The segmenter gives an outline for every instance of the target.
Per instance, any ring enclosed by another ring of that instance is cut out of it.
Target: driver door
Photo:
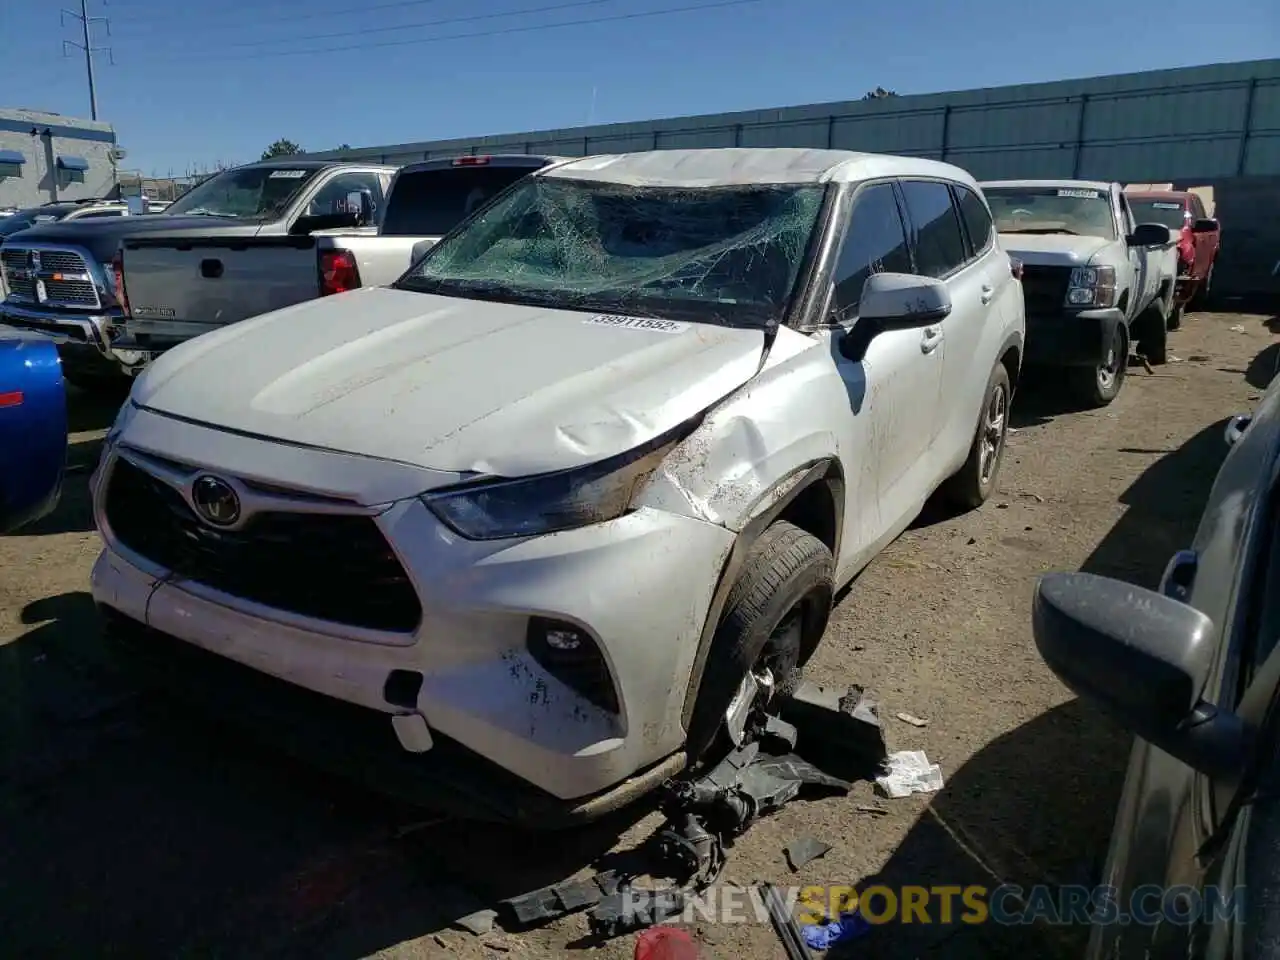
[[[855,326],[862,286],[872,273],[915,273],[895,183],[883,182],[861,187],[852,203],[847,228],[833,277],[832,309],[838,329],[832,331],[831,353],[847,392],[851,414],[838,440],[842,460],[847,466],[846,482],[850,502],[845,512],[845,540],[860,565],[885,537],[894,535],[916,513],[928,493],[932,469],[927,451],[936,432],[945,346],[941,324],[926,328],[887,330],[873,338],[860,361],[849,360],[840,351],[841,336]]]

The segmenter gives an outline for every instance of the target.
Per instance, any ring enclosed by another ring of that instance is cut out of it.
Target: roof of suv
[[[1110,182],[1067,179],[1020,179],[1018,180],[1002,180],[982,181],[981,185],[984,190],[988,188],[1051,187],[1059,187],[1067,189],[1086,189],[1104,192],[1110,191],[1114,184]]]
[[[623,154],[590,156],[545,168],[533,175],[585,180],[637,186],[705,187],[726,185],[803,184],[858,181],[882,176],[933,177],[974,185],[972,177],[960,168],[933,160],[839,150],[792,148],[714,148],[706,149],[662,150]]]

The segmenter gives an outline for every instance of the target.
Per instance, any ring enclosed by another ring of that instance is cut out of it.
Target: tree
[[[864,101],[874,100],[892,97],[897,97],[898,95],[895,91],[887,90],[882,87],[878,86],[875,89],[868,92],[861,98]]]
[[[348,151],[352,149],[349,143],[343,143],[338,145],[335,149],[342,151]]]
[[[267,148],[263,153],[261,159],[268,160],[277,157],[291,156],[303,153],[302,147],[295,142],[287,139],[278,139]]]

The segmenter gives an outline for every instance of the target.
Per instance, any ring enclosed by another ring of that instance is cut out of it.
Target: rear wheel
[[[991,373],[984,397],[983,405],[968,458],[962,468],[945,483],[942,491],[944,499],[961,509],[975,509],[986,501],[994,489],[1005,446],[1012,390],[1008,372],[1003,364],[997,364]]]
[[[786,521],[777,521],[751,545],[740,574],[731,589],[711,646],[690,723],[687,746],[691,763],[703,757],[719,738],[730,739],[730,728],[737,727],[733,738],[773,696],[789,694],[799,682],[804,661],[811,655],[827,626],[833,595],[834,560],[829,549],[815,537]]]
[[[1128,351],[1128,342],[1125,329],[1122,324],[1117,324],[1104,348],[1102,358],[1096,366],[1071,369],[1069,382],[1073,395],[1086,407],[1097,408],[1109,405],[1119,393],[1127,373]]]
[[[1210,300],[1214,269],[1214,264],[1211,263],[1204,279],[1200,285],[1193,298],[1193,302],[1196,307],[1203,308]]]
[[[1171,307],[1166,322],[1166,327],[1168,331],[1178,330],[1180,328],[1184,312],[1184,304],[1179,304]]]
[[[1151,365],[1162,365],[1167,362],[1168,342],[1168,330],[1167,321],[1160,313],[1157,308],[1153,306],[1142,324],[1139,340],[1139,351]]]

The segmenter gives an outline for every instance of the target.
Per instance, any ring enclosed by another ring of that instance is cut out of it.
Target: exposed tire
[[[997,363],[989,378],[968,458],[960,470],[946,481],[941,490],[943,498],[949,503],[962,510],[970,510],[981,506],[994,490],[1005,447],[1012,395],[1011,383],[1007,369],[1002,363]]]
[[[704,756],[722,731],[727,710],[748,672],[767,665],[775,679],[775,691],[786,693],[798,684],[803,663],[813,651],[826,628],[833,597],[834,560],[829,549],[815,537],[788,522],[778,521],[760,535],[750,548],[740,572],[729,593],[721,619],[714,634],[692,714],[686,744],[691,764]],[[800,631],[781,631],[791,614],[800,617]]]
[[[1198,308],[1204,308],[1209,302],[1211,298],[1211,289],[1215,264],[1211,263],[1204,279],[1197,290],[1192,300],[1193,305]]]
[[[1128,352],[1128,342],[1127,333],[1123,325],[1117,324],[1112,335],[1112,341],[1103,349],[1103,355],[1098,364],[1092,367],[1072,368],[1069,373],[1068,385],[1074,398],[1086,408],[1100,408],[1109,405],[1119,393],[1127,374]]]
[[[1139,340],[1139,351],[1147,360],[1153,366],[1166,364],[1167,360],[1168,346],[1167,339],[1168,327],[1166,322],[1154,308],[1143,325]]]
[[[1177,330],[1181,327],[1185,306],[1180,304],[1171,307],[1166,322],[1166,330],[1171,331]]]

